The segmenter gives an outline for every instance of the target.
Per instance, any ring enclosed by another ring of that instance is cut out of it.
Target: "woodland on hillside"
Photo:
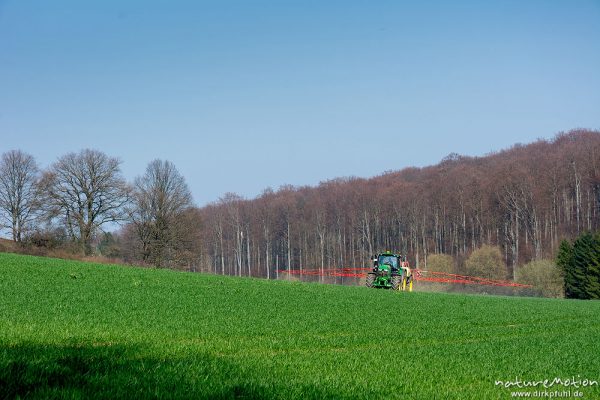
[[[145,173],[129,184],[121,176],[118,160],[92,149],[64,156],[46,170],[40,171],[32,157],[18,151],[4,154],[0,168],[0,213],[5,227],[12,231],[13,241],[36,247],[63,247],[89,255],[99,254],[133,263],[221,274],[275,278],[280,270],[367,266],[371,255],[384,249],[406,254],[413,266],[424,268],[431,254],[451,255],[460,271],[465,259],[476,249],[488,245],[500,247],[506,266],[506,278],[515,278],[519,267],[533,260],[555,257],[562,239],[573,239],[585,231],[600,231],[600,131],[576,130],[526,145],[520,145],[482,157],[468,157],[452,154],[436,165],[423,168],[408,168],[371,178],[340,178],[323,182],[316,187],[284,186],[275,191],[267,188],[259,197],[249,200],[231,193],[202,208],[195,207],[185,180],[170,161],[153,160]],[[115,222],[123,224],[118,233],[103,233],[103,227]]]
[[[526,145],[516,145],[509,149],[482,157],[468,157],[452,154],[437,165],[424,168],[410,168],[369,179],[343,178],[323,182],[317,187],[282,187],[277,191],[267,190],[255,200],[245,200],[234,194],[228,194],[215,203],[199,210],[202,227],[201,253],[202,269],[217,273],[274,277],[276,270],[368,265],[369,255],[387,249],[406,254],[416,267],[424,267],[430,254],[449,254],[460,264],[474,250],[485,244],[499,246],[504,253],[508,278],[513,278],[519,266],[532,260],[553,258],[562,239],[573,237],[584,231],[594,231],[600,229],[600,131],[578,130],[558,135],[552,140],[542,140]]]

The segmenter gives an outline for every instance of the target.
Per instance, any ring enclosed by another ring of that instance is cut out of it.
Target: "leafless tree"
[[[121,174],[120,167],[121,161],[96,150],[85,149],[77,153],[70,153],[60,158],[44,175],[42,187],[47,198],[50,215],[62,221],[72,239],[79,242],[86,254],[91,254],[92,250],[91,243],[98,229],[105,224],[124,220],[125,216],[124,207],[129,199],[129,189]]]
[[[39,206],[37,188],[37,184],[39,176],[39,170],[34,157],[19,150],[13,150],[3,154],[0,163],[0,219],[6,227],[10,228],[12,233],[12,239],[16,242],[21,242],[23,234],[34,219]]]
[[[140,248],[140,257],[143,261],[159,266],[171,266],[183,252],[188,251],[193,244],[189,241],[190,229],[194,228],[186,221],[186,213],[192,206],[192,197],[184,178],[178,171],[172,162],[156,159],[149,164],[144,175],[135,179],[134,185],[133,206],[129,213],[131,221],[135,227]]]

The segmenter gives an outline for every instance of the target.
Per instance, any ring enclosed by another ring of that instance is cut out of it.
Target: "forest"
[[[408,168],[371,178],[339,178],[323,182],[317,187],[281,187],[278,191],[266,190],[258,199],[246,200],[234,194],[227,194],[218,201],[199,210],[202,227],[202,268],[216,273],[273,277],[277,270],[367,265],[370,254],[387,249],[406,254],[415,266],[424,268],[431,253],[452,255],[459,265],[474,250],[483,245],[499,246],[503,252],[509,278],[513,278],[520,265],[543,258],[554,258],[561,240],[575,237],[584,231],[594,231],[600,229],[600,131],[576,130],[559,134],[552,140],[541,140],[480,157],[467,157],[452,153],[436,165],[423,168]]]
[[[451,255],[459,268],[474,250],[486,245],[500,247],[506,267],[506,278],[514,279],[519,268],[530,261],[555,257],[562,239],[572,240],[583,232],[600,230],[600,131],[578,129],[525,145],[517,144],[508,149],[478,157],[451,154],[436,165],[388,172],[369,178],[347,177],[324,181],[315,187],[285,185],[276,190],[267,189],[257,198],[249,200],[231,192],[203,207],[196,207],[184,178],[170,161],[152,160],[145,173],[127,183],[119,170],[119,161],[92,149],[64,156],[46,170],[40,171],[32,157],[19,151],[4,154],[0,168],[0,215],[13,240],[25,247],[63,249],[87,255],[99,255],[131,263],[220,274],[276,278],[282,270],[366,266],[372,254],[386,249],[406,254],[413,266],[425,269],[431,254]],[[13,179],[23,164],[29,165],[24,179]],[[117,232],[105,232],[109,222],[121,226]],[[21,181],[20,203],[15,200],[15,185]],[[403,165],[400,152],[397,165]]]

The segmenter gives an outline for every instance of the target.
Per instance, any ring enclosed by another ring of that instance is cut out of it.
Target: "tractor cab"
[[[373,257],[374,265],[373,271],[376,272],[377,269],[384,270],[389,270],[392,272],[397,272],[401,262],[399,256],[394,254],[388,253],[383,253]]]

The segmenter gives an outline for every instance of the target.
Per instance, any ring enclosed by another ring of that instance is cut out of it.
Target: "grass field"
[[[456,399],[510,398],[512,389],[495,385],[495,381],[538,381],[557,378],[600,380],[600,302],[593,302],[430,293],[402,293],[354,287],[246,279],[85,263],[0,253],[0,398],[185,398],[374,399],[381,398]],[[578,390],[587,398],[600,398],[599,386],[581,387],[577,390],[574,385],[530,388],[528,392]]]

